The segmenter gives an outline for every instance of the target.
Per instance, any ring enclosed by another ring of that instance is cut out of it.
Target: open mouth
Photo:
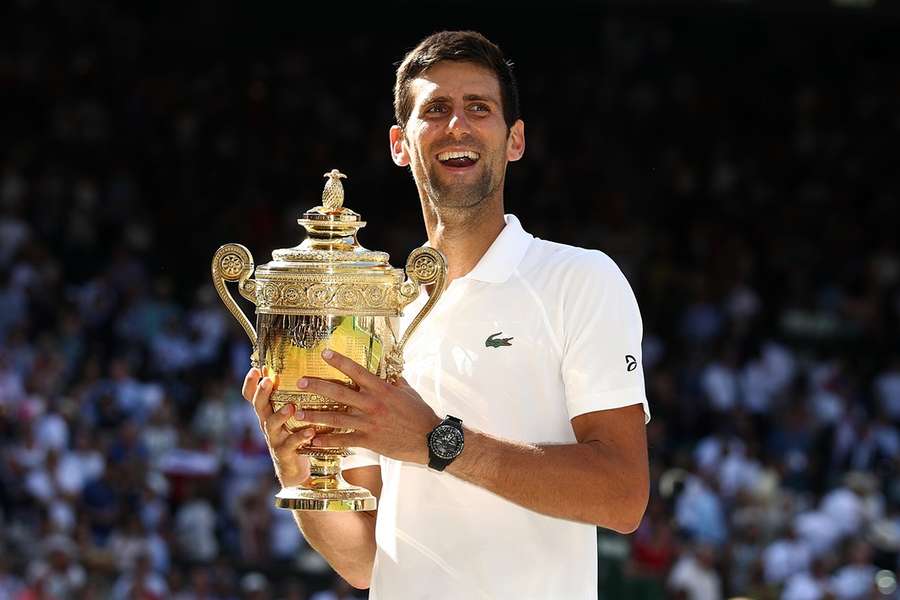
[[[437,159],[444,165],[453,168],[463,168],[472,166],[479,160],[480,156],[477,152],[471,151],[446,151],[438,154]]]

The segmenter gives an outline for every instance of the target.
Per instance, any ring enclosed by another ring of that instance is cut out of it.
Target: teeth
[[[445,152],[438,154],[437,158],[441,161],[445,161],[456,158],[468,158],[472,160],[478,160],[480,155],[478,153],[471,151],[452,151],[450,152]]]

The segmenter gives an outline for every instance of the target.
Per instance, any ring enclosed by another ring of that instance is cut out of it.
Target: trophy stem
[[[347,483],[342,477],[340,464],[342,457],[338,455],[308,455],[310,463],[310,477],[300,485],[283,488],[275,497],[275,505],[280,508],[295,510],[339,512],[375,510],[377,503],[376,498],[367,489]]]

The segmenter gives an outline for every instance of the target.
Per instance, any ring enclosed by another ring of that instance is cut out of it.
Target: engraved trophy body
[[[380,377],[393,381],[401,375],[404,343],[442,294],[447,272],[446,260],[439,251],[426,247],[416,248],[407,259],[405,282],[403,270],[391,267],[387,253],[367,250],[356,241],[357,231],[366,224],[359,214],[343,206],[342,174],[332,169],[324,189],[322,206],[308,210],[298,222],[307,230],[307,237],[299,246],[273,251],[273,260],[256,268],[249,250],[240,244],[224,244],[212,259],[212,279],[220,297],[251,339],[253,350],[250,362],[277,381],[270,400],[274,411],[292,402],[299,411],[348,410],[346,406],[296,387],[300,377],[316,377],[353,385],[347,376],[324,362],[320,353],[327,348],[342,353]],[[348,484],[341,476],[340,460],[351,453],[347,448],[313,448],[305,445],[297,451],[310,457],[311,477],[301,485],[282,489],[276,496],[276,506],[289,509],[328,511],[375,510],[376,500],[368,490]],[[434,284],[432,295],[401,336],[398,327],[402,309],[419,295],[422,286]],[[239,293],[256,305],[256,328],[238,307],[225,284],[236,281]],[[292,432],[309,425],[292,416],[285,426]],[[349,430],[316,425],[317,433],[345,433]]]

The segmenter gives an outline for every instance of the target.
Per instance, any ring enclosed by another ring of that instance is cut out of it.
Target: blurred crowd
[[[277,487],[254,413],[239,394],[249,355],[247,339],[219,301],[209,279],[209,260],[220,243],[242,241],[265,263],[269,250],[299,242],[295,218],[318,202],[324,172],[336,166],[349,173],[346,202],[372,224],[359,235],[364,244],[401,258],[424,238],[410,174],[391,166],[388,151],[393,63],[422,36],[444,24],[422,23],[397,40],[351,28],[337,41],[330,30],[295,30],[276,19],[202,3],[174,12],[143,13],[97,1],[73,3],[18,0],[0,22],[0,299],[0,598],[283,598],[325,600],[358,597],[303,540],[289,513],[271,506]],[[713,599],[728,597],[847,600],[895,596],[900,542],[900,253],[896,233],[900,220],[894,143],[900,130],[892,23],[852,16],[711,14],[586,15],[566,31],[512,34],[487,21],[482,29],[516,61],[528,138],[526,160],[509,168],[507,206],[536,236],[607,251],[626,272],[644,317],[644,361],[652,419],[648,426],[653,490],[643,525],[629,537],[598,530],[601,597]]]

